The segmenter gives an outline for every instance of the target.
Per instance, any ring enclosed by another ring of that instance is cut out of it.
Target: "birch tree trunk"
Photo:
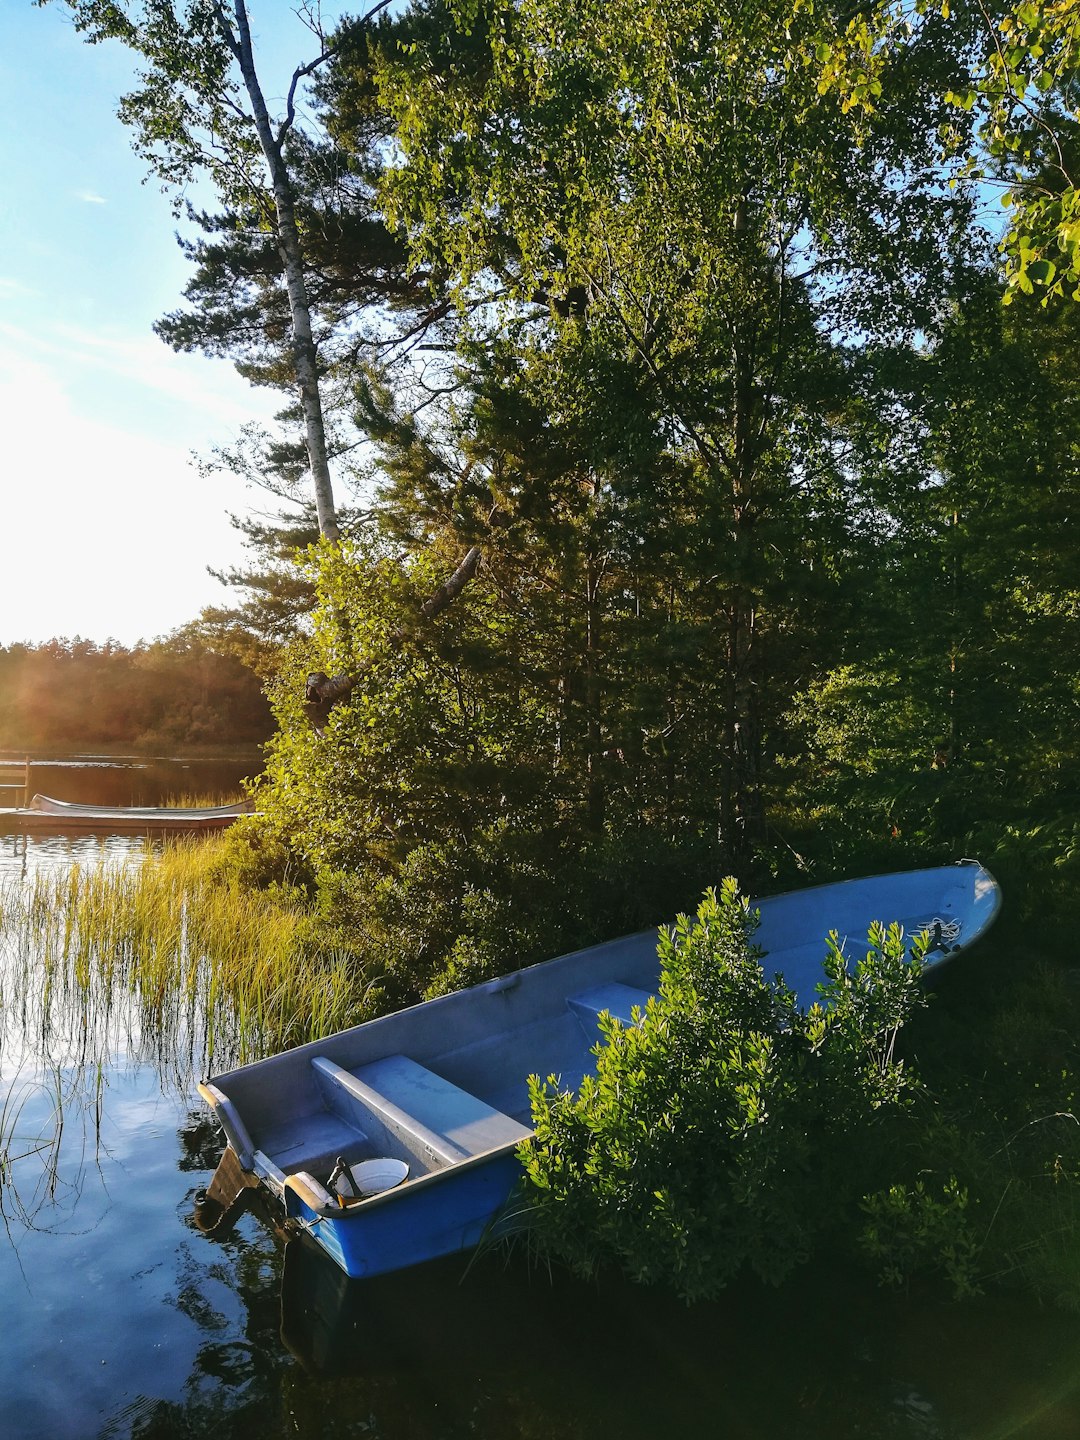
[[[229,25],[220,0],[215,0],[215,11],[224,38],[241,70],[260,144],[270,175],[274,199],[276,240],[284,271],[290,307],[294,364],[304,419],[306,443],[320,532],[326,538],[337,541],[339,533],[328,458],[318,370],[318,362],[295,209],[294,187],[283,154],[284,140],[293,117],[291,90],[287,115],[276,134],[272,126],[255,65],[245,0],[233,0],[236,30]],[[294,75],[294,87],[299,76],[314,67],[308,66]]]

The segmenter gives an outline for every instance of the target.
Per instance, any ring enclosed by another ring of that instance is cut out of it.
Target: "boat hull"
[[[610,1013],[630,1025],[658,986],[657,931],[652,930],[563,956],[372,1021],[200,1084],[242,1169],[277,1196],[291,1225],[307,1232],[349,1277],[372,1277],[466,1250],[516,1223],[511,1210],[521,1175],[518,1146],[531,1134],[528,1076],[556,1077],[563,1090],[574,1091],[595,1068],[601,1016]],[[853,962],[865,953],[867,927],[874,921],[902,923],[910,940],[925,930],[936,938],[926,962],[931,969],[973,944],[992,923],[1001,901],[994,877],[973,861],[956,865],[824,886],[754,902],[761,918],[756,938],[768,976],[782,977],[804,1008],[815,1000],[830,930]],[[330,1169],[341,1159],[350,1167],[370,1158],[394,1158],[410,1167],[404,1185],[344,1206],[328,1191]]]
[[[428,1183],[414,1184],[381,1205],[359,1206],[355,1214],[343,1211],[340,1219],[321,1213],[297,1197],[294,1191],[286,1191],[286,1216],[307,1232],[350,1278],[371,1278],[468,1250],[513,1228],[510,1206],[523,1171],[515,1150],[497,1155]]]

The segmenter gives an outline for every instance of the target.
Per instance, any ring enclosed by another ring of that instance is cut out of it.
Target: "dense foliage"
[[[1075,425],[1068,372],[1072,313],[1023,301],[1002,313],[1003,278],[962,179],[963,116],[938,83],[975,45],[971,30],[925,22],[875,66],[873,112],[822,55],[853,57],[859,45],[838,18],[775,8],[725,24],[718,12],[535,4],[468,12],[436,3],[343,30],[320,94],[329,142],[371,177],[380,138],[395,133],[398,148],[381,181],[383,212],[432,298],[426,311],[415,297],[411,364],[362,343],[333,383],[351,381],[352,414],[374,446],[373,504],[349,541],[314,554],[306,574],[318,597],[311,631],[283,671],[275,701],[281,727],[263,800],[278,836],[374,937],[409,993],[442,988],[614,928],[662,919],[692,904],[722,865],[754,884],[957,852],[1023,830],[1034,788],[1054,815],[1068,807],[1076,701],[1069,602],[1043,584],[1051,535],[1066,574]],[[345,677],[338,702],[312,725],[301,695],[308,672]],[[439,585],[476,549],[483,556],[450,606],[424,614]]]
[[[535,1135],[525,1148],[528,1198],[540,1243],[590,1274],[602,1262],[617,1262],[639,1281],[668,1283],[688,1300],[714,1295],[745,1267],[776,1284],[828,1239],[850,1232],[859,1203],[897,1176],[890,1116],[910,1104],[913,1086],[895,1047],[899,1033],[920,1004],[921,950],[909,961],[898,928],[873,930],[867,955],[852,970],[832,938],[823,942],[826,978],[819,1001],[802,1012],[790,991],[766,978],[752,944],[753,916],[732,879],[706,894],[694,920],[684,915],[660,937],[660,991],[632,1026],[602,1015],[596,1077],[586,1077],[577,1096],[563,1092],[556,1077],[530,1081]]]
[[[193,214],[192,284],[160,332],[174,345],[223,355],[285,397],[279,436],[246,436],[229,462],[301,506],[293,519],[247,529],[262,562],[232,576],[244,603],[204,618],[204,628],[271,674],[276,734],[255,823],[235,836],[231,861],[243,881],[302,889],[326,933],[364,968],[372,1007],[429,994],[692,908],[719,873],[762,888],[978,852],[1004,880],[1014,921],[1066,956],[1077,921],[1080,647],[1075,510],[1080,444],[1077,373],[1074,18],[1068,5],[727,3],[723,0],[425,0],[346,21],[297,67],[272,147],[258,139],[231,43],[246,24],[245,0],[68,0],[86,33],[129,42],[148,66],[124,111],[142,151],[166,180],[215,179],[218,212]],[[905,1277],[930,1257],[963,1286],[977,1231],[1022,1270],[1016,1215],[1070,1216],[1080,1151],[1046,1115],[1071,1114],[1077,1024],[1045,1027],[1077,1009],[1059,975],[1006,979],[1004,962],[977,1031],[919,1019],[937,1077],[924,1123],[903,1111],[911,1166],[843,1193],[865,1203],[864,1247],[886,1271]],[[791,1158],[755,1172],[745,1196],[776,1192],[800,1254],[817,1222],[814,1204],[796,1224],[789,1182],[814,1192],[800,1138],[813,1133],[834,1170],[830,1123],[807,1074],[839,1048],[834,1085],[867,1098],[839,989],[819,1041],[759,981],[734,925],[721,920],[739,1063],[697,1029],[682,958],[711,955],[705,919],[672,942],[670,988],[637,1032],[612,1030],[612,1066],[641,1063],[645,1091],[673,1067],[691,1094],[720,1094],[734,1136],[747,1073],[764,1065],[792,1113]],[[300,556],[313,516],[298,487],[311,456],[311,375],[301,379],[295,296],[300,271],[329,453],[355,502]],[[671,1211],[659,1250],[687,1225],[723,1272],[709,1226],[748,1225],[734,1252],[764,1272],[776,1263],[734,1195],[737,1162],[706,1216]],[[548,1096],[552,1121],[583,1137],[587,1105],[607,1105],[603,1079],[578,1102]],[[623,1254],[621,1175],[599,1224],[606,1254]],[[984,203],[990,184],[1009,188],[1012,222],[1001,251]],[[661,1022],[678,1005],[701,1050],[700,1074]],[[998,1054],[1018,1045],[1023,1079],[998,1086]]]

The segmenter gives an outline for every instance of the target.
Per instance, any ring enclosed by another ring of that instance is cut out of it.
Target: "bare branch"
[[[475,544],[469,550],[454,572],[433,594],[421,607],[420,614],[426,619],[434,618],[449,606],[457,597],[476,572],[482,557],[482,548]]]

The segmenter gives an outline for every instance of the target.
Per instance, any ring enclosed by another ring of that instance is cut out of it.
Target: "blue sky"
[[[270,417],[274,398],[251,388],[223,361],[174,354],[152,332],[153,321],[178,305],[189,268],[178,250],[170,202],[133,154],[114,110],[133,73],[128,55],[118,45],[87,46],[75,33],[61,5],[38,9],[27,0],[0,0],[0,402],[4,451],[0,472],[0,644],[64,635],[129,643],[168,632],[226,594],[205,570],[239,560],[241,551],[227,513],[260,508],[260,497],[229,477],[201,478],[190,457],[233,439],[244,421]],[[254,17],[297,24],[283,0],[255,0]],[[285,91],[289,69],[264,73],[268,92]],[[311,39],[302,31],[287,51],[308,59]]]

